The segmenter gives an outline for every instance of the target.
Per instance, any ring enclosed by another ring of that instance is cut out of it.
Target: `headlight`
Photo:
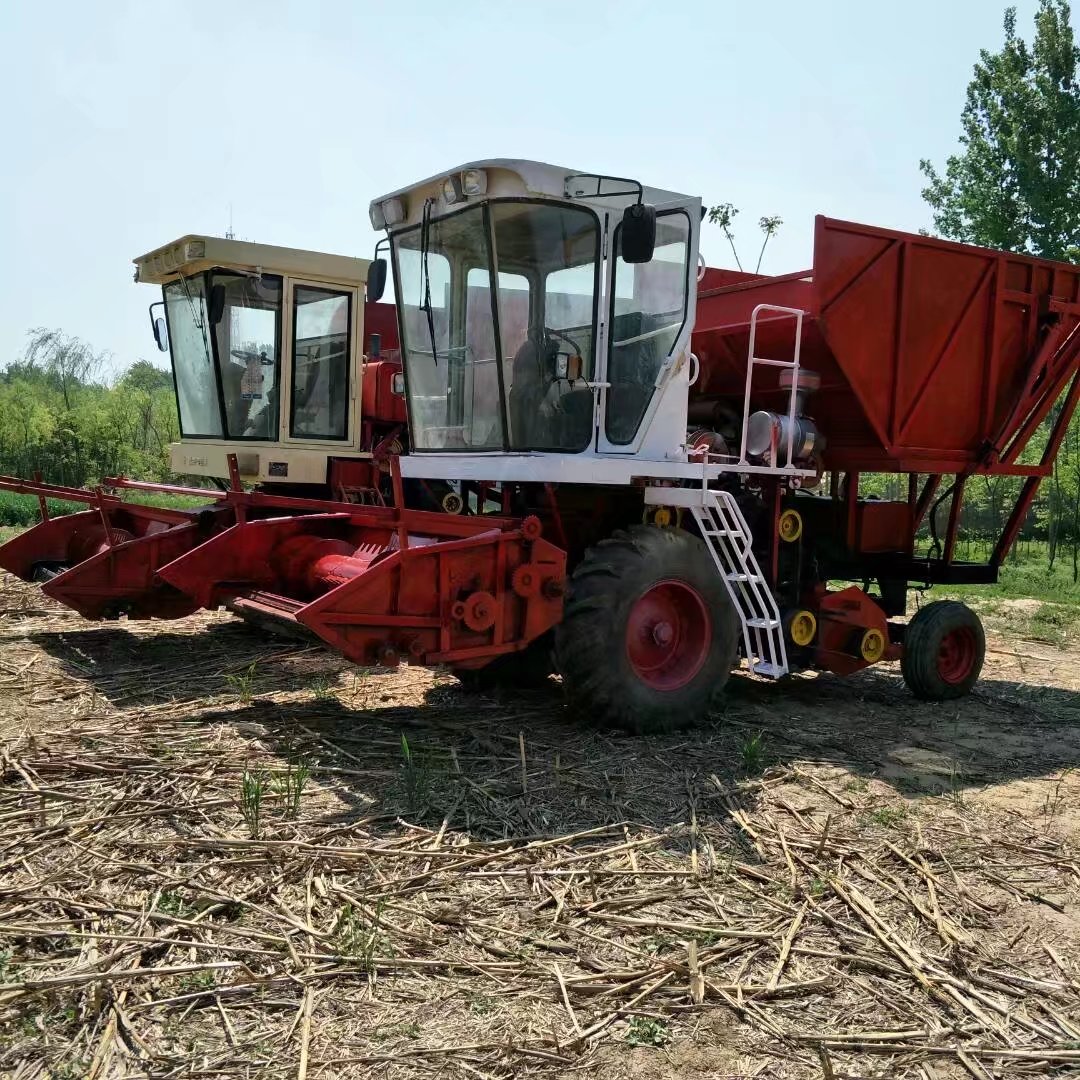
[[[449,205],[459,202],[463,197],[462,186],[458,175],[451,175],[444,180],[442,189],[444,201]]]
[[[382,202],[378,208],[380,210],[386,226],[391,227],[401,224],[405,219],[405,208],[402,199],[398,198],[390,198]]]
[[[464,194],[469,196],[485,194],[487,189],[487,178],[486,171],[481,169],[467,169],[461,175],[461,186]]]

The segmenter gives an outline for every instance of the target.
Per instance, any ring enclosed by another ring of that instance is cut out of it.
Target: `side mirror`
[[[366,297],[369,302],[376,302],[380,300],[385,290],[387,274],[387,264],[384,258],[376,258],[369,265],[366,289]]]
[[[167,324],[163,314],[157,314],[158,311],[164,312],[164,301],[159,301],[150,305],[149,312],[154,339],[159,350],[165,353],[168,349],[168,341]]]
[[[625,209],[622,220],[620,238],[620,254],[624,261],[630,264],[646,263],[652,260],[656,238],[656,208],[646,203],[635,203]]]
[[[225,308],[226,296],[225,286],[222,284],[215,284],[211,289],[209,300],[208,311],[210,323],[215,326],[220,323]]]

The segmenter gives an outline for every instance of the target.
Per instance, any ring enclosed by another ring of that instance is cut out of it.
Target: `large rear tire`
[[[678,730],[703,720],[716,694],[723,688],[737,659],[738,621],[721,578],[702,540],[683,530],[636,526],[590,548],[572,576],[561,623],[556,629],[556,662],[572,706],[589,718],[640,734]]]
[[[930,701],[952,700],[967,695],[978,679],[985,657],[985,635],[979,616],[966,605],[957,601],[936,601],[919,610],[908,625],[905,635],[901,664],[902,676],[915,697]]]

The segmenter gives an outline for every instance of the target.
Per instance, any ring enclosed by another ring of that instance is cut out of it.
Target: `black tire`
[[[538,689],[547,684],[554,670],[550,635],[545,635],[521,651],[503,655],[480,668],[454,669],[453,673],[467,692],[483,692],[501,688],[512,689]]]
[[[725,587],[703,541],[684,530],[636,526],[590,548],[572,575],[561,622],[555,632],[556,661],[571,705],[584,716],[640,734],[678,730],[702,721],[730,675],[738,654],[739,624]],[[676,620],[676,632],[665,640],[635,644],[635,627],[645,627],[642,604],[672,588],[676,597],[689,597],[688,619]],[[672,649],[672,658],[643,673],[641,658],[631,658],[631,649]],[[704,611],[706,622],[695,622]],[[684,649],[683,660],[675,653]]]
[[[907,626],[901,660],[902,675],[911,692],[920,699],[931,701],[953,700],[968,694],[979,677],[985,656],[985,635],[979,616],[966,605],[957,601],[936,601],[920,609]]]

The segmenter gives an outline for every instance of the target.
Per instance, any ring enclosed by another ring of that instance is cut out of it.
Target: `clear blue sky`
[[[118,367],[140,357],[157,359],[145,310],[157,291],[131,282],[131,258],[187,232],[224,233],[232,206],[235,231],[243,239],[368,256],[375,240],[366,216],[369,198],[465,161],[483,157],[529,157],[583,169],[621,174],[741,207],[737,236],[745,253],[756,256],[758,216],[779,213],[785,224],[763,268],[777,274],[809,265],[813,214],[820,212],[908,230],[929,225],[917,162],[924,156],[940,162],[955,145],[966,84],[980,47],[998,48],[1005,0],[910,0],[900,5],[851,0],[534,2],[278,2],[274,0],[165,3],[71,0],[6,7],[0,126],[5,163],[0,170],[0,365],[22,353],[28,327],[60,327],[113,354]],[[732,265],[720,231],[711,229],[703,244],[711,265]],[[1018,0],[1019,28],[1030,40],[1035,0]]]

